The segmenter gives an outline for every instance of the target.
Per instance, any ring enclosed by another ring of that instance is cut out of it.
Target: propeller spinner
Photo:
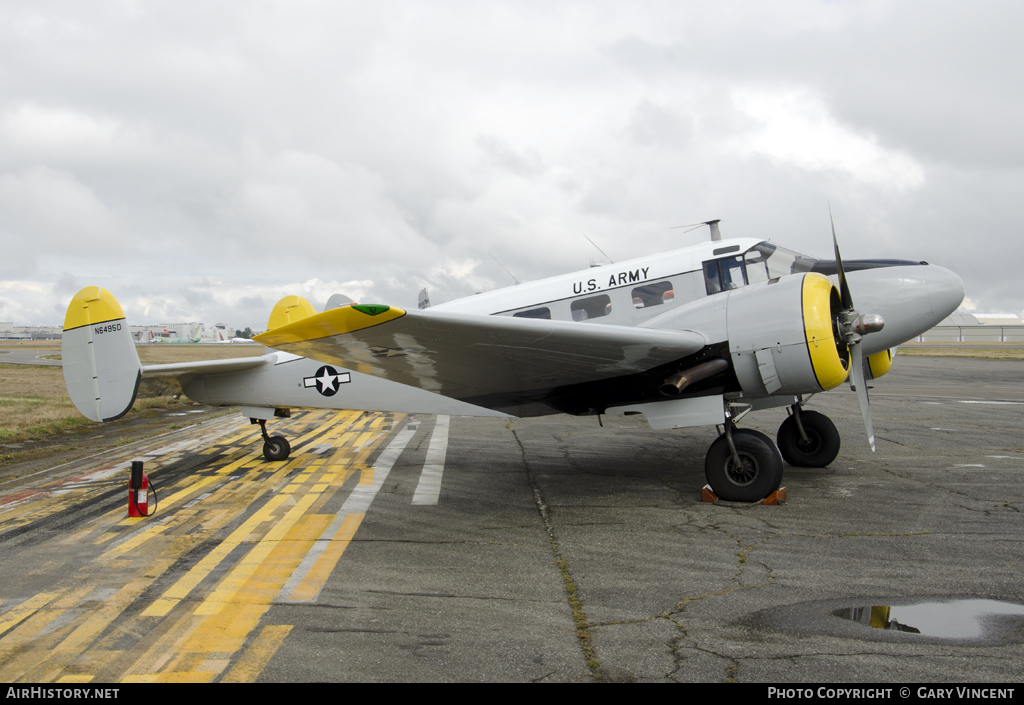
[[[831,211],[829,207],[830,218],[840,291],[840,297],[843,310],[838,314],[837,319],[840,334],[849,347],[852,366],[852,378],[851,383],[857,395],[866,431],[872,451],[876,449],[865,374],[865,362],[861,344],[864,335],[882,330],[884,323],[883,317],[878,314],[861,315],[855,308],[843,266]]]

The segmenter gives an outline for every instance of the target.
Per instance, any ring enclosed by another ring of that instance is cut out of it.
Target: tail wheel
[[[771,438],[762,433],[749,429],[733,429],[732,435],[740,463],[735,463],[725,435],[718,438],[709,448],[705,461],[706,478],[713,492],[722,499],[730,501],[753,502],[763,499],[780,487],[783,475],[783,458]]]
[[[841,442],[840,435],[835,425],[827,416],[814,411],[802,410],[799,415],[807,437],[806,443],[802,438],[794,416],[788,417],[780,426],[777,437],[779,451],[788,464],[798,467],[825,467],[835,460],[839,452]]]
[[[276,435],[270,437],[264,444],[263,451],[264,455],[268,460],[277,461],[286,460],[290,453],[290,443],[282,436]]]

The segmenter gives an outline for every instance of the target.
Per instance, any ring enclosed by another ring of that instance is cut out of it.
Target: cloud
[[[100,255],[121,242],[121,231],[118,219],[107,207],[91,188],[79,181],[72,173],[43,166],[35,166],[17,172],[0,173],[0,239],[5,255],[4,269],[35,266],[37,260],[54,251],[70,254]]]
[[[803,90],[773,91],[762,89],[737,89],[732,97],[737,109],[757,123],[757,127],[733,138],[729,147],[742,155],[762,155],[780,163],[812,172],[835,171],[847,174],[855,181],[882,188],[902,190],[921,187],[925,182],[925,172],[922,166],[906,153],[881,147],[874,135],[861,133],[839,122],[829,111],[824,102]]]
[[[363,284],[360,297],[409,306],[424,285],[436,302],[511,283],[491,254],[523,281],[583,268],[595,253],[584,232],[618,260],[692,244],[704,233],[681,234],[673,225],[721,217],[723,235],[765,237],[810,253],[829,254],[828,202],[848,257],[888,256],[935,261],[959,271],[981,310],[1019,310],[1024,304],[1012,258],[991,255],[1014,250],[1023,224],[1016,205],[1022,184],[1024,94],[1014,89],[1024,50],[1015,37],[1024,9],[1006,1],[984,6],[867,0],[851,4],[788,0],[773,3],[581,2],[292,3],[82,3],[48,0],[0,7],[0,84],[0,276],[23,285],[4,294],[37,324],[62,314],[67,282],[104,285],[147,321],[215,319],[237,327],[262,327],[277,294],[310,281]]]

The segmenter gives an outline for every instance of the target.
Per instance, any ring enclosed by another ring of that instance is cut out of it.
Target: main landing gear
[[[249,419],[253,423],[257,423],[260,425],[262,437],[264,441],[263,452],[264,456],[269,460],[276,461],[282,461],[287,459],[291,450],[290,445],[286,438],[280,435],[268,436],[266,429],[266,421],[262,419]]]
[[[840,437],[837,428],[827,416],[814,411],[803,410],[798,403],[790,407],[790,415],[779,427],[777,446],[770,437],[756,430],[736,428],[733,417],[726,418],[724,433],[710,446],[705,459],[705,474],[712,491],[720,498],[728,501],[753,502],[762,500],[780,487],[783,475],[783,460],[795,467],[825,467],[837,457],[840,447]]]
[[[783,457],[790,465],[798,467],[824,467],[830,464],[838,455],[840,448],[840,435],[834,423],[826,416],[815,411],[802,410],[799,404],[795,404],[790,408],[791,414],[780,426],[777,437],[778,447]]]
[[[724,433],[713,443],[706,454],[705,463],[706,478],[713,492],[722,499],[730,501],[755,502],[765,498],[780,487],[783,475],[783,457],[771,438],[756,430],[735,428],[731,420],[727,420]]]

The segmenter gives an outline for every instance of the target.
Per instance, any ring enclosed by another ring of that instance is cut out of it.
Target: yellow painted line
[[[108,550],[101,554],[100,558],[111,558],[116,557],[134,549],[149,539],[162,533],[172,527],[167,524],[150,526],[147,530],[124,542]]]
[[[185,597],[224,560],[229,553],[238,545],[260,524],[267,520],[270,514],[288,498],[283,495],[277,495],[269,500],[262,508],[255,513],[165,592],[159,599],[142,612],[142,616],[165,616],[179,601]]]
[[[222,610],[225,604],[231,602],[242,588],[244,584],[267,558],[278,543],[318,497],[310,494],[305,496],[280,519],[263,539],[259,541],[255,547],[247,553],[221,582],[211,595],[198,605],[194,613],[205,616],[217,614]]]
[[[53,650],[56,652],[82,651],[89,644],[135,599],[145,590],[155,577],[130,582],[105,601],[103,606],[88,618]]]
[[[42,607],[43,607],[62,594],[50,592],[48,593],[40,593],[26,600],[18,606],[11,609],[5,613],[0,618],[0,633],[4,632],[25,619]],[[0,649],[4,640],[0,639]]]
[[[250,646],[220,681],[226,683],[253,683],[276,653],[293,627],[292,625],[268,625],[261,630]]]
[[[180,645],[180,652],[162,669],[157,680],[163,682],[208,682],[220,674],[217,670],[200,670],[213,665],[207,659],[212,654],[234,653],[242,649],[248,636],[257,626],[270,605],[244,604],[232,605],[218,614],[200,619],[199,624]]]
[[[328,546],[316,561],[296,588],[287,598],[288,602],[303,601],[311,601],[315,597],[341,557],[361,523],[365,514],[349,514],[342,523],[334,537],[330,541]]]
[[[58,683],[87,683],[92,681],[95,676],[93,675],[65,675],[67,676],[62,676],[55,681]]]
[[[196,480],[190,477],[186,478],[171,486],[173,488],[186,483],[191,483],[189,486],[165,498],[159,498],[157,505],[157,511],[166,510],[170,508],[215,481],[221,479],[214,476],[208,476]],[[122,517],[120,521],[116,522],[115,526],[126,526],[140,523],[140,518],[123,518],[127,511],[127,488],[126,490],[124,506],[111,511],[98,520],[102,523],[113,520],[118,517]],[[92,542],[97,545],[107,542],[121,536],[121,531],[114,530],[106,532]]]
[[[177,504],[194,495],[200,490],[215,482],[223,480],[215,476],[206,476],[198,479],[187,478],[181,482],[190,482],[189,486],[165,498],[159,498],[157,510],[168,509]]]
[[[0,670],[0,681],[9,683],[20,677],[28,670],[38,663],[38,655],[26,649],[26,645],[38,636],[40,632],[52,622],[63,614],[64,610],[47,609],[35,612],[16,627],[0,641],[0,656],[5,662]]]
[[[212,672],[204,672],[185,671],[181,672],[174,672],[164,673],[155,678],[153,682],[170,683],[210,683],[217,674]]]
[[[149,526],[103,555],[111,557],[132,557],[148,539],[156,539],[154,551],[167,560],[160,570],[144,567],[146,578],[124,587],[97,611],[67,613],[81,601],[67,593],[36,596],[0,616],[0,622],[15,639],[0,639],[0,655],[24,638],[33,651],[18,650],[20,675],[4,664],[14,677],[81,682],[91,679],[137,681],[172,680],[207,682],[226,672],[229,680],[255,679],[279,647],[290,628],[274,625],[256,633],[271,602],[317,540],[337,516],[312,514],[312,507],[329,499],[323,492],[340,488],[351,475],[351,458],[368,457],[382,434],[372,432],[386,419],[378,415],[365,424],[361,412],[333,411],[300,419],[309,429],[296,443],[319,437],[318,445],[329,452],[279,464],[265,462],[256,453],[234,458],[227,466],[256,466],[259,472],[224,483],[224,473],[185,478],[171,486],[173,494],[161,503],[163,509],[197,496],[214,483],[223,483],[210,498],[217,508],[201,513],[185,510],[164,523]],[[215,547],[224,555],[203,565],[204,575],[190,570],[163,594],[157,614],[135,613],[110,630],[129,602],[169,567],[179,556],[238,515],[235,503],[251,504],[266,492],[274,492],[304,461],[309,464],[289,483],[304,494],[276,495],[227,538],[234,545]],[[206,601],[217,606],[216,615],[190,614],[188,609],[167,614],[222,563],[234,548],[259,535],[261,525],[294,500],[299,500],[228,574]],[[125,530],[104,532],[104,523],[93,520],[93,524],[73,536],[99,544],[127,536]],[[308,584],[327,561],[325,580],[344,549],[332,545],[305,577]],[[138,640],[138,650],[148,655],[126,668],[127,652],[112,650],[127,640]],[[68,493],[58,500],[43,497],[32,505],[40,514],[66,504]],[[199,528],[183,540],[168,541],[169,529],[182,523]],[[87,593],[105,585],[96,573],[86,574]],[[106,513],[112,525],[124,515],[124,507]],[[346,530],[343,524],[330,543],[336,543]],[[140,519],[120,525],[144,525]]]
[[[306,514],[285,535],[247,581],[234,599],[239,602],[266,604],[273,602],[298,569],[309,552],[336,517],[328,514]]]
[[[149,630],[144,640],[139,642],[130,653],[134,660],[117,672],[117,677],[110,676],[110,680],[120,680],[124,682],[153,682],[162,666],[172,658],[181,644],[198,625],[199,619],[183,612],[158,620],[150,618],[140,619],[125,628],[146,631],[150,625],[156,623],[156,627]],[[155,637],[148,637],[155,632]]]
[[[323,434],[330,432],[332,426],[344,418],[347,414],[352,413],[343,411],[330,419],[317,424],[313,430],[295,440],[289,443],[293,446],[297,446]],[[299,450],[292,456],[300,456],[308,453],[313,448],[310,446]]]
[[[240,458],[224,466],[215,472],[219,475],[223,475],[228,474],[248,463],[258,459],[262,456],[262,450],[251,452],[244,455]]]

